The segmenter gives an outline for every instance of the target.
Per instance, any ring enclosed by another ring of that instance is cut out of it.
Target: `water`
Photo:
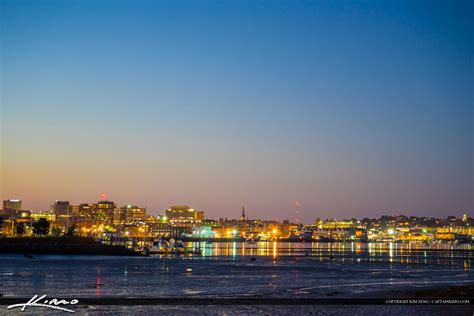
[[[235,242],[231,243],[187,243],[188,248],[199,246],[202,250],[202,255],[177,257],[159,255],[147,257],[57,256],[38,255],[34,260],[18,255],[0,255],[0,274],[1,293],[5,296],[28,296],[36,293],[70,295],[89,297],[120,296],[222,296],[239,295],[280,296],[303,295],[313,297],[331,294],[344,295],[430,286],[474,283],[474,275],[472,267],[472,251],[444,251],[416,250],[416,246],[409,250],[407,245],[391,244],[387,248],[385,244],[371,245],[356,243],[305,243],[291,243],[261,242],[252,244]]]
[[[428,287],[474,284],[474,275],[472,265],[472,251],[433,251],[428,249],[420,250],[412,246],[393,244],[370,245],[354,243],[340,244],[317,244],[260,242],[255,244],[241,243],[188,243],[187,247],[200,247],[203,255],[178,257],[157,255],[146,257],[66,256],[37,255],[34,260],[18,255],[0,255],[0,293],[5,297],[31,297],[37,293],[52,296],[83,298],[88,297],[102,298],[107,297],[273,297],[346,297],[369,296],[373,293],[388,293]]]

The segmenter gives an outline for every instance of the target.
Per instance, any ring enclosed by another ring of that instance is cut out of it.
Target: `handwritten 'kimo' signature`
[[[64,300],[66,299],[59,300],[55,298],[50,300],[46,299],[46,295],[39,296],[35,294],[27,303],[23,303],[10,305],[6,308],[8,309],[21,308],[21,311],[24,311],[28,307],[43,307],[73,313],[76,311],[59,306],[60,305],[64,306],[65,305],[75,305],[79,302],[77,299],[73,299],[70,301]]]

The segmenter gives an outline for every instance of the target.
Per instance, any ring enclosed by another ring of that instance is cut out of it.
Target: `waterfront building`
[[[146,225],[148,226],[149,235],[153,237],[157,237],[176,238],[182,237],[184,235],[189,233],[191,228],[189,227],[183,226],[175,226],[168,223],[160,222],[156,222],[154,223]]]
[[[319,228],[319,227],[312,231],[312,237],[315,239],[327,239],[342,240],[346,240],[355,239],[356,235],[355,229],[351,228]]]
[[[190,234],[186,234],[186,237],[195,238],[203,238],[201,239],[210,238],[216,238],[216,233],[211,226],[203,225],[195,225],[197,226],[193,226],[192,231]]]
[[[321,223],[319,223],[318,227],[328,229],[333,229],[337,228],[341,229],[350,228],[354,228],[355,224],[351,221],[341,221],[331,220],[329,221],[324,221]]]

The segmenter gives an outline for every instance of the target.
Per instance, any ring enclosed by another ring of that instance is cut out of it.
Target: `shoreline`
[[[0,238],[0,254],[9,254],[40,255],[88,255],[117,256],[141,256],[141,254],[135,251],[128,249],[123,246],[101,244],[90,238],[74,237],[23,237],[21,238]]]
[[[110,245],[99,242],[91,238],[79,237],[28,237],[6,238],[0,238],[0,254],[22,254],[27,255],[31,254],[62,255],[94,255],[117,256],[144,256],[146,255],[138,251],[127,248],[123,245]],[[247,243],[250,245],[254,245],[258,243],[300,243],[304,244],[321,243],[323,247],[310,248],[292,249],[292,255],[296,256],[317,254],[321,251],[334,251],[333,244],[343,244],[360,243],[364,245],[360,251],[366,252],[370,249],[366,247],[369,242],[343,241],[314,241],[309,242],[302,240],[280,240],[276,241],[258,241]],[[474,250],[459,248],[471,244],[460,244],[455,246],[448,246],[449,248],[441,248],[425,245],[408,249],[399,248],[413,253],[426,252],[469,252]],[[246,241],[241,239],[182,239],[182,242],[229,243],[237,242],[247,244]],[[392,249],[385,245],[388,242],[381,242],[376,250],[388,251]],[[355,252],[350,249],[341,248],[336,251],[343,253]],[[279,251],[292,248],[276,247]],[[397,245],[408,245],[408,243],[397,243]],[[223,246],[222,249],[227,248]]]
[[[443,286],[437,285],[433,285],[419,288],[419,289],[410,288],[398,290],[384,291],[378,291],[365,293],[356,297],[361,298],[373,298],[396,299],[467,299],[474,300],[474,283],[469,284],[457,285],[447,285]]]

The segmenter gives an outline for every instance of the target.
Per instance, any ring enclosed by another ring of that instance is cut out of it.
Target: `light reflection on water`
[[[344,243],[292,243],[271,241],[254,243],[236,242],[204,243],[185,243],[188,249],[195,247],[202,249],[202,255],[171,256],[157,255],[145,257],[65,256],[36,256],[32,261],[20,255],[0,255],[0,294],[7,296],[29,296],[40,294],[86,297],[95,296],[147,296],[206,295],[213,296],[228,295],[235,296],[241,295],[288,296],[294,295],[317,296],[349,295],[371,291],[401,290],[410,287],[468,284],[474,283],[474,272],[471,265],[472,255],[471,245],[461,246],[466,251],[437,251],[422,248],[427,245]]]
[[[374,257],[388,257],[392,262],[394,258],[409,258],[415,256],[427,257],[427,254],[436,252],[443,257],[453,257],[461,253],[470,253],[473,249],[471,244],[462,244],[454,246],[449,244],[434,244],[430,245],[419,243],[371,243],[349,242],[318,242],[294,243],[288,242],[266,241],[250,243],[248,242],[237,242],[189,242],[185,243],[186,248],[194,250],[199,249],[204,257],[213,256],[273,256],[271,257],[298,255],[320,256],[325,254],[334,255],[352,255]]]

